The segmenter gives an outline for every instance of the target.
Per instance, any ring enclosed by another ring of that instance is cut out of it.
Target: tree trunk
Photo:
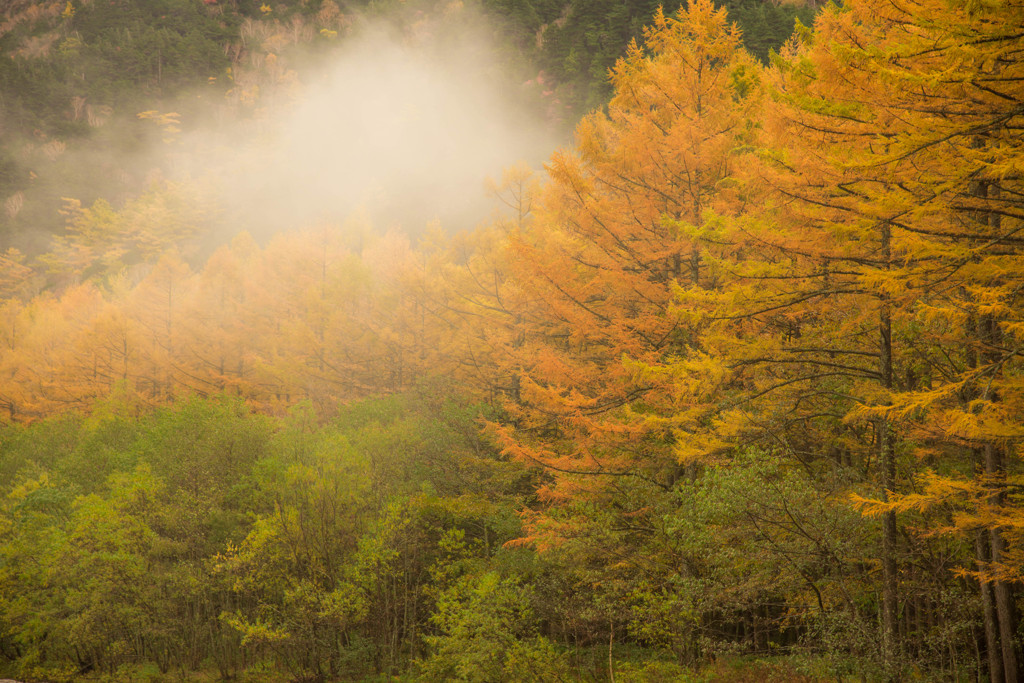
[[[992,588],[991,584],[983,580],[979,582],[982,606],[989,674],[989,680],[993,682],[1004,681],[1001,652],[999,641],[999,630]],[[984,570],[990,559],[990,548],[986,531],[979,531],[976,536],[975,544],[977,561],[980,569]]]
[[[895,511],[888,511],[882,515],[882,634],[883,658],[887,672],[893,676],[898,657],[897,644],[898,584],[896,555],[898,532]],[[877,421],[878,464],[880,469],[883,501],[889,501],[889,493],[896,489],[896,472],[893,436],[889,420],[884,417]],[[879,367],[882,385],[888,390],[893,389],[893,358],[891,313],[887,294],[880,294],[882,305],[879,314],[879,340],[880,344]],[[890,243],[891,227],[884,223],[881,229],[881,250],[887,264],[891,257]]]
[[[1003,581],[997,580],[992,582],[992,591],[998,623],[1004,678],[1007,683],[1016,683],[1018,679],[1018,668],[1015,636],[1017,624],[1017,617],[1011,587]],[[984,448],[985,460],[985,474],[996,481],[1005,478],[1001,455],[997,448],[992,444],[986,444]],[[1005,548],[1005,543],[998,528],[989,529],[991,565],[997,565],[1001,561]],[[998,494],[989,499],[994,506],[1002,506],[1002,496]]]
[[[883,656],[887,671],[893,672],[898,658],[897,635],[898,596],[897,590],[898,580],[898,570],[896,556],[898,530],[895,511],[887,511],[882,518],[882,628]],[[882,476],[883,500],[888,501],[888,493],[894,489],[895,481],[895,459],[893,451],[892,435],[888,420],[883,419],[879,421],[879,439],[880,443],[879,464]]]

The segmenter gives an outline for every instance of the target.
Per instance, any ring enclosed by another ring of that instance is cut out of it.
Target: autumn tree
[[[680,566],[672,535],[659,533],[681,504],[679,486],[715,456],[714,448],[693,441],[681,427],[709,412],[697,399],[715,391],[722,374],[701,346],[700,329],[679,318],[675,296],[678,288],[715,291],[726,274],[714,264],[732,247],[720,234],[725,217],[737,217],[748,200],[733,178],[757,132],[752,117],[760,99],[756,67],[741,47],[738,33],[710,2],[696,2],[673,18],[658,12],[643,47],[633,44],[611,74],[616,91],[606,113],[593,112],[578,127],[575,151],[557,153],[548,166],[550,181],[537,200],[532,225],[510,234],[511,268],[522,316],[520,342],[506,346],[518,372],[519,386],[509,403],[510,420],[492,430],[507,453],[543,469],[549,478],[540,492],[545,506],[528,514],[528,541],[549,549],[575,538],[595,551],[579,561],[591,571],[585,583],[602,587],[592,608],[603,616],[604,639],[634,629],[657,612],[656,600],[642,598],[651,582],[671,593],[671,568]],[[707,565],[696,563],[679,570],[688,582],[706,580]],[[711,627],[717,608],[705,604],[693,618]],[[693,370],[695,385],[686,388],[679,381],[683,359]],[[616,606],[632,600],[638,606],[632,626]],[[700,648],[679,652],[684,659],[701,657]]]
[[[86,208],[79,199],[67,198],[61,212],[67,219],[65,234],[54,237],[51,251],[40,259],[60,282],[79,282],[90,279],[103,280],[141,265],[155,263],[167,250],[176,249],[188,256],[194,255],[213,212],[211,200],[196,183],[155,183],[148,191],[130,199],[120,208],[101,198]]]
[[[678,475],[668,418],[677,408],[671,383],[651,373],[641,377],[634,371],[638,365],[661,366],[687,344],[685,333],[669,313],[676,281],[710,287],[714,275],[706,270],[697,242],[674,227],[675,221],[701,227],[707,211],[716,205],[728,212],[729,199],[720,191],[734,164],[732,155],[748,131],[745,117],[755,98],[748,79],[751,62],[740,46],[738,33],[709,2],[696,2],[676,18],[658,14],[646,37],[646,51],[634,44],[612,73],[617,90],[607,113],[593,112],[578,127],[576,151],[556,153],[549,166],[551,180],[539,202],[533,228],[511,236],[513,273],[520,288],[525,336],[522,344],[507,349],[520,369],[519,403],[511,407],[516,427],[497,430],[507,451],[559,473],[556,498],[576,487],[607,484],[606,476],[641,475],[657,487],[670,486]]]
[[[211,255],[200,272],[193,298],[188,303],[188,312],[185,318],[186,333],[190,341],[183,350],[182,359],[204,393],[228,393],[258,400],[264,395],[255,377],[254,359],[260,346],[256,340],[259,330],[255,313],[257,302],[255,279],[260,271],[262,252],[249,234],[241,233]]]

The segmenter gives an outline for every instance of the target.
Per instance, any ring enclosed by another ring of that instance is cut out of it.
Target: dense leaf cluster
[[[321,425],[308,406],[297,406],[288,417],[277,420],[254,414],[237,399],[194,400],[141,416],[130,403],[113,396],[88,419],[69,416],[2,433],[3,497],[0,568],[3,599],[0,650],[22,677],[58,680],[90,672],[131,679],[212,668],[225,678],[265,666],[299,679],[351,678],[408,670],[430,644],[440,653],[424,663],[424,681],[444,667],[474,667],[472,657],[487,658],[497,674],[536,665],[554,666],[562,657],[538,631],[538,597],[521,582],[535,562],[522,550],[502,550],[502,544],[518,534],[517,510],[530,498],[532,475],[480,443],[472,421],[487,408],[454,402],[433,386],[413,395],[360,403]],[[494,619],[487,646],[477,631],[465,633],[469,621]],[[522,635],[533,638],[514,647],[509,639]]]

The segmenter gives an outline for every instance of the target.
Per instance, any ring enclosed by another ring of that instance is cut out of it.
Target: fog
[[[226,135],[222,125],[217,134],[201,126],[175,140],[173,172],[211,184],[221,192],[226,224],[260,237],[313,222],[342,222],[355,211],[369,216],[377,230],[397,228],[414,234],[434,220],[450,231],[472,226],[487,216],[492,203],[485,191],[485,181],[521,160],[539,166],[557,145],[552,129],[524,104],[524,91],[504,72],[487,42],[488,31],[469,27],[468,19],[455,40],[426,32],[414,37],[380,24],[362,23],[354,35],[348,36],[329,61],[315,69],[299,72],[299,92],[269,105],[237,135]]]

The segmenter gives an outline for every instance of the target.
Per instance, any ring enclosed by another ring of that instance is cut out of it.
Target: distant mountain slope
[[[544,112],[551,126],[567,134],[584,111],[603,105],[610,94],[607,72],[631,39],[639,37],[659,3],[655,0],[385,0],[339,3],[334,0],[10,0],[0,18],[0,245],[38,254],[48,247],[50,235],[63,230],[62,198],[76,198],[88,204],[101,196],[117,204],[144,191],[160,168],[150,152],[171,128],[215,124],[225,130],[260,114],[261,108],[302,81],[303,70],[336,50],[364,16],[386,17],[411,41],[419,32],[442,30],[458,41],[461,17],[481,12],[492,21],[491,35],[506,63],[510,93]],[[813,9],[751,0],[726,0],[725,5],[742,28],[748,48],[760,58],[787,38],[797,17],[809,23]]]
[[[560,86],[563,105],[573,120],[581,113],[606,102],[612,91],[606,75],[631,39],[643,40],[643,28],[660,5],[668,15],[679,8],[681,1],[641,0],[482,0],[488,11],[506,21],[507,30],[520,50],[531,58],[544,72],[543,77],[549,86]],[[779,48],[792,34],[796,18],[809,25],[814,17],[814,2],[769,2],[765,0],[719,0],[716,4],[727,8],[730,19],[740,27],[747,49],[761,60],[766,60],[770,50]]]

